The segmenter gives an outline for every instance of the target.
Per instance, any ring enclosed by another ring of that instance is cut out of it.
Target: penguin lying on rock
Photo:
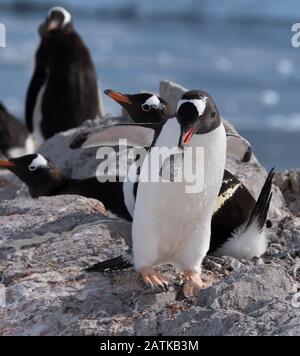
[[[232,181],[226,181],[230,186],[218,198],[224,174],[226,155],[226,133],[213,99],[207,93],[200,91],[190,91],[183,95],[182,99],[179,103],[176,117],[157,124],[151,123],[120,125],[106,128],[98,132],[82,135],[74,140],[71,146],[84,148],[117,144],[120,138],[128,140],[132,146],[138,146],[144,141],[145,147],[150,147],[141,169],[141,177],[152,159],[156,148],[167,147],[172,148],[177,147],[182,148],[186,146],[204,149],[204,190],[193,194],[187,194],[186,190],[187,182],[154,182],[141,179],[136,190],[132,182],[124,182],[124,198],[132,201],[132,195],[136,193],[133,220],[133,264],[148,285],[164,288],[167,283],[166,278],[157,272],[156,267],[165,264],[173,264],[184,272],[187,282],[184,289],[186,297],[194,296],[203,285],[201,278],[201,264],[216,236],[212,227],[213,216],[228,203],[234,201],[233,197],[241,186],[232,185]],[[216,238],[216,255],[231,250],[235,257],[250,257],[263,254],[268,246],[264,229],[272,196],[271,191],[273,172],[271,172],[257,204],[248,211],[246,219],[227,234],[217,228],[217,235],[223,239],[223,244]],[[104,271],[120,265],[128,265],[128,258],[126,257],[92,267],[89,271]],[[221,215],[216,221],[216,225],[225,218]],[[191,169],[198,164],[193,157]],[[240,211],[233,211],[234,215],[239,215]],[[155,101],[151,100],[151,106]]]
[[[29,130],[34,136],[39,145],[57,133],[80,126],[85,120],[97,118],[99,111],[99,98],[96,71],[89,51],[81,38],[74,29],[71,14],[62,7],[53,7],[48,13],[45,22],[40,26],[39,31],[41,38],[41,42],[36,54],[36,60],[34,72],[27,94],[26,105],[26,123]]]
[[[89,198],[96,199],[102,202],[106,208],[116,215],[129,221],[132,219],[123,201],[122,183],[112,183],[108,182],[104,183],[99,183],[96,177],[84,179],[71,179],[66,177],[50,160],[39,154],[32,154],[15,159],[5,160],[0,160],[0,168],[5,168],[12,172],[22,181],[27,185],[30,194],[32,198],[36,198],[44,196],[69,195],[78,195]]]
[[[33,153],[35,149],[34,141],[33,139],[23,124],[16,118],[8,112],[1,102],[0,105],[0,155],[1,153],[8,158],[12,158],[20,156],[27,154]]]

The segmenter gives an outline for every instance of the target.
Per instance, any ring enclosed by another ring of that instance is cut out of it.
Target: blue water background
[[[284,1],[260,0],[171,0],[122,0],[118,1],[90,0],[83,1],[69,0],[58,2],[72,11],[76,27],[91,50],[103,89],[110,88],[133,93],[142,90],[158,91],[158,82],[163,79],[174,80],[189,88],[201,88],[213,95],[223,116],[229,119],[253,144],[257,156],[268,167],[275,166],[280,169],[299,167],[300,131],[300,50],[291,46],[291,28],[294,22],[300,22],[300,2],[295,0]],[[38,44],[37,27],[44,17],[46,9],[55,3],[48,1],[16,1],[0,0],[0,21],[7,27],[7,48],[0,48],[0,99],[22,120],[24,115],[24,100],[33,65],[33,55]],[[109,99],[105,99],[106,112],[118,113],[120,108]]]

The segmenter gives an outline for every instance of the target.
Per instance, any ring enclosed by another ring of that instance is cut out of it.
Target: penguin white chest
[[[222,182],[226,157],[226,134],[222,123],[217,129],[204,135],[195,135],[189,144],[193,148],[201,148],[203,153],[204,161],[200,163],[203,170],[203,188],[200,192],[188,193],[185,178],[181,183],[173,182],[164,183],[140,182],[134,216],[133,229],[133,243],[135,267],[138,270],[146,266],[156,266],[170,263],[184,270],[200,270],[201,263],[209,248],[211,228],[211,221],[216,201]],[[163,142],[163,137],[170,128],[180,130],[176,120],[171,120],[170,126],[165,128],[160,136]],[[178,135],[167,135],[173,138],[172,147],[176,147],[179,141],[180,131]],[[197,163],[197,155],[193,154],[191,163],[194,167]],[[151,151],[144,164],[143,169],[151,157]],[[171,142],[167,142],[167,146],[171,147]],[[157,145],[163,145],[158,140]]]

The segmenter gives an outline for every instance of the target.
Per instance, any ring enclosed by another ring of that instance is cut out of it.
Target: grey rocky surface
[[[251,261],[239,260],[229,257],[219,258],[207,257],[204,264],[203,276],[207,286],[194,301],[183,299],[181,277],[171,267],[165,267],[162,272],[168,276],[171,282],[170,290],[164,293],[146,288],[134,270],[109,274],[87,274],[84,269],[93,264],[122,254],[127,248],[126,242],[130,237],[130,223],[108,217],[102,204],[97,201],[75,196],[62,196],[32,200],[23,184],[10,174],[0,171],[0,335],[159,335],[198,335],[300,335],[300,299],[297,293],[300,287],[300,220],[298,207],[292,204],[299,193],[298,173],[286,172],[277,174],[274,187],[275,197],[273,201],[271,215],[275,224],[269,231],[269,248],[265,256]],[[85,177],[93,175],[98,164],[95,158],[95,150],[75,151],[68,150],[68,145],[74,135],[87,128],[91,129],[123,120],[107,118],[96,122],[87,122],[83,128],[58,135],[47,142],[39,151],[49,157],[67,174],[74,177]],[[257,197],[267,173],[254,157],[250,163],[244,164],[228,160],[228,165]],[[163,89],[172,99],[172,82]]]
[[[300,169],[296,170],[286,171],[281,172],[277,172],[275,178],[275,184],[279,187],[283,194],[286,203],[290,211],[292,211],[295,215],[300,216]]]

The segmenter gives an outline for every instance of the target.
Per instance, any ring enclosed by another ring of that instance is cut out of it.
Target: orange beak
[[[194,134],[194,130],[193,128],[188,131],[187,132],[184,136],[183,139],[183,143],[186,145],[188,145],[190,142]]]
[[[125,95],[115,91],[111,90],[106,90],[105,93],[107,95],[117,102],[121,104],[127,104],[132,105],[132,103],[128,97],[128,96]]]
[[[4,168],[13,167],[16,165],[8,160],[0,160],[0,168]]]

